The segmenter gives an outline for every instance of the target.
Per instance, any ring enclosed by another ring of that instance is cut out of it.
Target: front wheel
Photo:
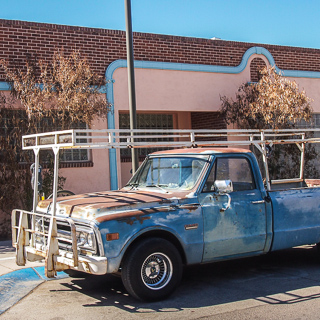
[[[123,262],[121,274],[123,283],[129,294],[141,300],[148,301],[152,301],[164,299],[172,293],[181,280],[182,274],[182,262],[180,254],[176,247],[170,242],[164,239],[158,238],[150,238],[142,241],[135,245],[128,253]]]

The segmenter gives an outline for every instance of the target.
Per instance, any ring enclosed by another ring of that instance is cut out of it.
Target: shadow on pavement
[[[132,313],[176,312],[188,308],[195,308],[218,305],[251,299],[258,303],[277,304],[289,304],[314,299],[320,297],[320,268],[319,257],[314,247],[300,247],[257,257],[197,266],[186,267],[181,284],[173,294],[166,300],[158,302],[148,303],[140,302],[129,296],[122,285],[121,278],[109,275],[105,276],[95,276],[89,275],[85,278],[69,278],[69,283],[61,283],[66,289],[61,291],[76,291],[93,298],[97,301],[91,304],[84,304],[83,307],[90,308],[101,306],[113,306]],[[311,295],[304,296],[302,289],[313,287]]]

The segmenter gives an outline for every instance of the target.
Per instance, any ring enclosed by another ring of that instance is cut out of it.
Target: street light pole
[[[133,43],[132,27],[131,8],[131,0],[125,0],[125,6],[126,28],[126,38],[127,58],[128,80],[129,103],[130,123],[130,129],[137,129],[136,103],[135,90],[134,62]],[[132,162],[132,174],[134,174],[138,168],[139,164],[138,153],[136,148],[131,148]],[[131,133],[132,137],[135,134]]]

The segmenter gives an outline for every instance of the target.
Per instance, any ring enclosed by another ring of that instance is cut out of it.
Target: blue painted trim
[[[150,69],[166,70],[185,71],[206,72],[211,73],[218,73],[237,74],[242,72],[246,68],[249,59],[253,54],[264,55],[267,59],[270,65],[276,67],[277,72],[281,72],[284,76],[291,77],[316,78],[320,78],[320,72],[309,71],[291,70],[287,70],[281,69],[276,66],[274,58],[268,50],[262,47],[250,47],[244,54],[241,62],[238,66],[232,67],[228,66],[202,65],[194,64],[174,63],[166,62],[144,61],[135,61],[134,64],[135,68]],[[106,74],[106,79],[112,79],[113,74],[115,70],[122,67],[125,68],[127,67],[127,60],[116,60],[111,63],[107,69]]]
[[[0,81],[0,91],[7,91],[11,89],[9,84],[7,83],[9,82]]]
[[[310,78],[319,79],[320,77],[320,72],[312,71],[308,71],[290,70],[282,70],[277,67],[276,66],[276,70],[278,73],[281,72],[281,75],[287,77],[306,78]]]
[[[110,110],[108,112],[107,117],[107,121],[108,129],[115,129],[114,108],[114,102],[113,85],[114,81],[112,77],[115,70],[111,70],[110,67],[113,64],[111,63],[107,69],[106,74],[106,79],[107,83],[106,94],[108,102],[110,106]],[[109,149],[109,165],[110,185],[110,189],[113,190],[117,190],[118,188],[118,184],[117,163],[116,150],[114,149]]]
[[[154,69],[163,70],[186,71],[202,72],[215,73],[239,74],[246,68],[250,57],[254,54],[263,55],[266,57],[270,65],[275,67],[277,72],[287,77],[316,78],[320,78],[320,72],[292,70],[282,70],[276,66],[274,58],[268,50],[262,47],[251,47],[245,52],[239,65],[234,67],[226,66],[218,66],[193,64],[147,61],[134,61],[134,67],[142,69]],[[112,106],[111,110],[108,114],[108,129],[115,129],[114,110],[114,106],[113,85],[114,81],[113,76],[114,72],[119,68],[127,68],[127,60],[114,60],[108,67],[106,71],[107,89],[107,97]],[[116,151],[112,148],[109,153],[110,182],[111,190],[118,189],[117,166]]]

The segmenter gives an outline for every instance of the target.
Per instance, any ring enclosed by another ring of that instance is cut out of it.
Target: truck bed
[[[315,186],[313,187],[294,188],[283,190],[276,190],[269,192],[271,198],[273,209],[274,233],[273,243],[271,250],[279,250],[301,245],[319,243],[320,241],[320,188]]]
[[[301,188],[316,187],[320,187],[320,179],[305,179],[301,181],[286,182],[282,183],[271,183],[271,191],[275,191],[284,190]]]

